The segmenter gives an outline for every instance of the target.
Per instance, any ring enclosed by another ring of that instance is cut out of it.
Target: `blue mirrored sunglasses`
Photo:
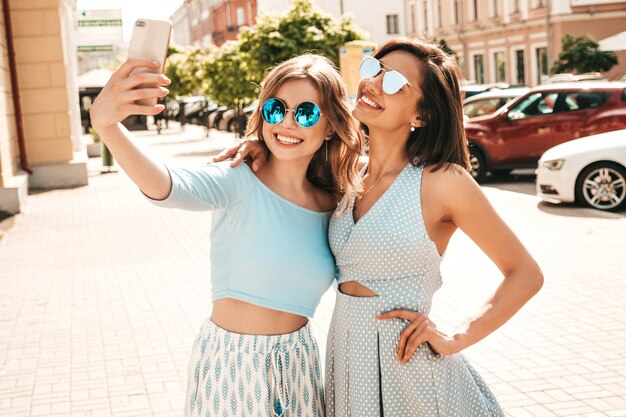
[[[268,124],[276,124],[280,123],[284,120],[285,116],[288,111],[293,111],[295,121],[301,126],[307,128],[315,126],[322,115],[319,108],[315,103],[309,102],[303,102],[297,105],[295,109],[288,109],[285,103],[281,100],[277,98],[270,98],[264,102],[261,110],[263,118]]]
[[[415,88],[402,74],[395,70],[389,69],[384,71],[382,87],[384,92],[388,94],[395,94],[405,85]],[[359,71],[361,79],[376,77],[383,69],[384,64],[377,59],[371,56],[365,56],[361,62]]]

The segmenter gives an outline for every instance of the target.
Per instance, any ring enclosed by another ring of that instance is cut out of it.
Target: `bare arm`
[[[446,180],[452,191],[447,198],[448,203],[446,209],[451,215],[451,220],[476,243],[497,266],[504,276],[504,280],[478,311],[461,325],[454,337],[457,350],[462,350],[483,339],[505,323],[540,290],[543,284],[543,274],[537,264],[516,236],[495,211],[480,188],[467,172],[448,176]]]
[[[152,158],[131,141],[131,134],[119,123],[131,114],[148,115],[155,115],[164,110],[164,105],[147,106],[135,104],[135,101],[142,98],[166,96],[169,91],[161,85],[167,85],[171,82],[163,74],[154,74],[144,73],[130,76],[131,71],[138,67],[150,67],[155,68],[159,66],[149,60],[128,60],[114,73],[95,101],[91,109],[90,114],[93,126],[101,136],[104,142],[122,168],[127,174],[147,196],[157,200],[165,199],[169,194],[172,184],[167,170],[161,162]],[[153,88],[136,88],[145,83],[155,84]]]
[[[411,322],[400,335],[397,356],[404,364],[408,361],[420,344],[428,342],[436,352],[446,355],[456,353],[478,342],[493,332],[505,323],[529,300],[538,292],[543,283],[543,276],[539,267],[519,240],[495,211],[480,188],[466,171],[451,170],[444,172],[439,170],[436,185],[430,188],[429,199],[436,199],[437,211],[468,235],[496,265],[504,276],[504,280],[478,311],[464,322],[452,336],[440,332],[427,316],[420,313],[406,310],[395,310],[378,315],[380,319],[400,318]]]

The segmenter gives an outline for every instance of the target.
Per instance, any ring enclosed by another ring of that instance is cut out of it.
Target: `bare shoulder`
[[[473,188],[478,186],[475,181],[466,169],[457,164],[451,163],[444,165],[438,169],[435,169],[436,165],[427,165],[424,170],[424,178],[430,183],[438,186],[451,187],[455,188],[460,187],[462,188],[467,187]]]

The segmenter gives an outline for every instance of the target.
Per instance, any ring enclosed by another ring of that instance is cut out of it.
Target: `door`
[[[611,96],[611,92],[574,91],[560,93],[557,121],[552,137],[552,142],[553,146],[578,138],[603,132],[607,130],[593,121],[593,116],[608,100]]]
[[[507,112],[497,130],[498,139],[500,146],[502,158],[500,163],[506,165],[534,165],[542,154],[553,145],[551,137],[556,128],[557,120],[556,115],[558,92],[530,93]]]

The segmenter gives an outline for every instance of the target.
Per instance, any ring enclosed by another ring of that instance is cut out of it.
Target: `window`
[[[474,69],[476,83],[483,84],[485,83],[484,74],[484,68],[483,55],[481,54],[476,54],[478,55],[474,55]]]
[[[549,92],[547,93],[537,93],[529,95],[509,111],[508,116],[511,120],[521,119],[533,116],[544,115],[554,113],[558,96],[558,93],[554,92]]]
[[[442,20],[441,16],[442,12],[441,0],[437,0],[437,27],[441,27],[442,25]]]
[[[236,10],[237,22],[237,26],[241,26],[245,24],[244,11],[243,7],[238,7]]]
[[[537,68],[537,72],[538,76],[537,81],[538,84],[542,83],[544,79],[548,77],[548,62],[547,49],[546,47],[536,48]]]
[[[397,34],[399,33],[398,24],[398,15],[388,15],[386,16],[387,24],[387,33],[390,34]]]
[[[519,13],[520,11],[520,0],[513,0],[513,12],[515,13]]]
[[[519,84],[525,84],[525,67],[524,54],[524,50],[517,50],[516,53],[516,82]]]
[[[411,33],[415,33],[416,31],[416,27],[415,12],[416,14],[415,8],[415,4],[411,4],[410,7],[410,22],[411,26],[410,31]]]
[[[486,98],[488,99],[479,100],[468,103],[464,105],[464,114],[471,118],[492,114],[511,100],[510,98]]]
[[[499,4],[499,0],[492,0],[492,3],[494,16],[500,16]]]
[[[597,92],[579,92],[577,93],[567,93],[564,95],[563,106],[563,111],[568,111],[585,110],[597,108],[601,106],[607,102],[611,95],[611,93]]]
[[[495,82],[506,82],[506,65],[505,52],[503,51],[494,53],[495,73]]]
[[[454,0],[453,5],[454,9],[453,13],[454,17],[454,24],[459,24],[459,2],[458,0]]]
[[[423,13],[423,26],[425,31],[428,31],[429,27],[428,22],[428,8],[427,1],[423,1],[422,3]]]
[[[478,0],[473,0],[473,19],[475,22],[478,18]]]

